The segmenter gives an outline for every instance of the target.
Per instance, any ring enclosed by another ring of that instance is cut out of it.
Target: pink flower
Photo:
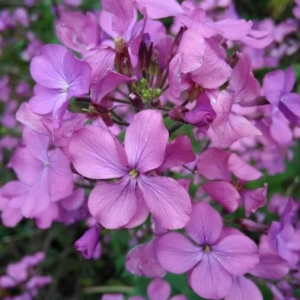
[[[243,276],[234,276],[232,285],[227,295],[224,299],[225,300],[263,300],[263,297],[260,290],[259,289],[251,280]]]
[[[79,52],[84,53],[89,50],[94,48],[100,44],[100,29],[97,18],[93,13],[89,12],[85,14],[78,12],[62,12],[59,20],[56,22],[55,27],[57,35],[61,42],[67,47],[71,49]]]
[[[299,229],[295,229],[292,223],[292,219],[295,214],[295,202],[291,199],[289,199],[281,216],[280,222],[273,221],[270,227],[267,238],[268,242],[270,248],[277,253],[284,259],[289,262],[290,266],[295,266],[299,260],[298,252],[300,251],[300,246]]]
[[[151,300],[187,300],[186,296],[181,295],[177,295],[173,297],[169,298],[171,293],[171,288],[168,282],[165,281],[159,278],[155,278],[157,279],[152,280],[150,284],[148,285],[147,290],[148,299]],[[145,298],[140,296],[134,296],[127,299],[130,300],[145,300]]]
[[[291,66],[286,71],[280,70],[276,70],[267,74],[264,78],[263,83],[263,89],[266,97],[273,107],[277,107],[291,123],[296,125],[296,126],[300,127],[300,95],[291,92],[296,81],[295,74]]]
[[[25,200],[19,203],[23,216],[27,217],[31,217],[47,208],[51,201],[55,201],[68,196],[71,194],[73,186],[73,175],[70,167],[70,163],[59,149],[52,150],[48,151],[49,143],[50,139],[44,135],[38,134],[26,128],[24,128],[23,136],[26,146],[18,148],[11,159],[10,166],[13,168],[21,182],[28,186],[28,193]]]
[[[200,296],[205,298],[216,299],[223,298],[228,294],[233,282],[233,276],[244,274],[253,268],[258,262],[259,257],[257,247],[253,241],[236,230],[223,228],[221,216],[211,207],[205,203],[198,203],[193,208],[190,220],[185,227],[186,232],[190,236],[194,243],[178,232],[166,233],[158,242],[156,247],[157,255],[159,261],[165,269],[173,273],[180,274],[188,271],[189,283],[192,289]]]
[[[232,213],[236,210],[240,202],[242,202],[245,208],[246,217],[248,216],[266,203],[266,194],[267,184],[263,187],[252,190],[248,190],[244,188],[245,182],[259,179],[263,174],[240,158],[238,155],[219,149],[215,147],[211,147],[200,155],[197,166],[199,174],[212,181],[204,183],[202,187],[204,191],[208,194],[228,211]],[[233,173],[235,180],[231,179]]]
[[[99,240],[100,232],[100,228],[97,226],[93,226],[95,227],[90,228],[83,234],[81,238],[78,239],[75,243],[75,247],[77,251],[81,252],[82,256],[87,259],[92,259],[97,251],[97,247],[100,247]]]
[[[37,83],[34,89],[34,96],[30,99],[29,104],[34,113],[41,114],[43,115],[52,112],[53,122],[55,127],[59,127],[64,114],[68,105],[69,99],[74,96],[81,96],[87,94],[89,91],[91,69],[87,63],[79,60],[72,53],[64,47],[59,45],[47,45],[42,48],[41,55],[34,57],[31,62],[30,69],[32,77]]]
[[[94,127],[83,128],[74,133],[70,143],[69,150],[72,163],[78,172],[83,176],[94,179],[119,179],[114,182],[100,181],[90,194],[88,205],[91,213],[105,228],[134,227],[144,222],[150,210],[154,217],[160,220],[163,227],[175,229],[181,228],[187,223],[191,209],[191,203],[188,193],[178,182],[171,178],[159,176],[151,176],[150,171],[157,169],[164,163],[168,137],[168,132],[163,123],[161,114],[157,111],[147,110],[135,115],[132,122],[126,131],[124,147],[105,129]],[[193,161],[195,156],[186,155],[186,161]],[[175,154],[172,159],[174,163],[172,166],[177,166],[178,161]],[[182,155],[185,149],[178,149],[178,155]],[[170,160],[167,165],[171,167]]]
[[[126,257],[126,269],[131,273],[140,276],[144,276],[152,278],[159,277],[165,277],[166,272],[158,261],[154,250],[156,241],[159,239],[155,237],[148,243],[138,245],[129,251]]]
[[[206,18],[205,12],[199,8],[192,9],[182,6],[175,0],[136,0],[139,9],[146,8],[148,17],[152,19],[157,19],[171,16],[175,16],[181,24],[185,25],[187,28],[195,30],[201,36],[205,38],[209,38],[213,36],[220,35],[225,39],[234,40],[239,40],[244,37],[250,32],[252,25],[251,21],[229,19],[225,19],[217,22],[213,22]]]

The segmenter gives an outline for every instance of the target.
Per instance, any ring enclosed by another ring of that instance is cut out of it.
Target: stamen
[[[211,251],[211,247],[209,245],[205,245],[203,246],[203,250],[205,253],[209,253]]]
[[[139,172],[137,170],[133,169],[129,172],[129,174],[131,178],[132,179],[136,178],[139,174]]]

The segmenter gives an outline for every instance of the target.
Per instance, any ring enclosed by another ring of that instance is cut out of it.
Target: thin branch
[[[88,294],[107,293],[132,293],[134,289],[134,287],[128,286],[97,286],[95,287],[91,287],[84,289],[84,293]]]

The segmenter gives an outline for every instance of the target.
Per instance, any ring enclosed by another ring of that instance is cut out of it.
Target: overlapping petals
[[[144,221],[147,209],[142,208],[146,205],[151,213],[160,220],[163,227],[175,229],[183,227],[188,221],[191,208],[191,203],[188,194],[184,188],[172,178],[151,176],[147,173],[160,167],[164,163],[168,137],[168,133],[163,124],[161,114],[155,111],[146,110],[135,115],[132,122],[126,131],[124,148],[111,133],[104,129],[96,127],[86,127],[74,133],[70,143],[69,151],[72,163],[78,172],[84,176],[94,179],[118,179],[115,183],[99,182],[92,192],[89,199],[89,208],[92,215],[104,226],[108,228],[118,228],[123,226],[137,224]],[[187,148],[187,156],[186,161],[191,161],[190,148]],[[178,161],[176,155],[169,161]],[[184,158],[179,160],[184,164]]]
[[[249,271],[257,264],[259,259],[257,247],[254,242],[244,235],[237,231],[227,231],[222,234],[222,220],[220,215],[206,203],[199,203],[194,205],[190,220],[185,227],[188,234],[197,244],[194,244],[181,234],[177,233],[168,233],[161,237],[157,244],[156,248],[158,260],[166,270],[175,273],[182,273],[188,271],[189,283],[193,290],[202,297],[213,299],[219,299],[225,297],[228,293],[232,285],[233,279],[233,275],[242,275]]]

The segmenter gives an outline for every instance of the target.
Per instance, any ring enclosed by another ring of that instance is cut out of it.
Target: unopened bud
[[[186,108],[182,106],[177,106],[168,112],[169,117],[173,120],[182,122],[186,122],[184,120],[184,116],[189,110]]]
[[[249,219],[240,219],[239,222],[243,228],[249,231],[254,232],[265,232],[268,228],[268,226],[266,225],[255,222]]]
[[[138,110],[142,110],[144,108],[144,104],[140,96],[136,93],[130,93],[128,97],[129,101],[131,102],[132,106],[138,109]]]

